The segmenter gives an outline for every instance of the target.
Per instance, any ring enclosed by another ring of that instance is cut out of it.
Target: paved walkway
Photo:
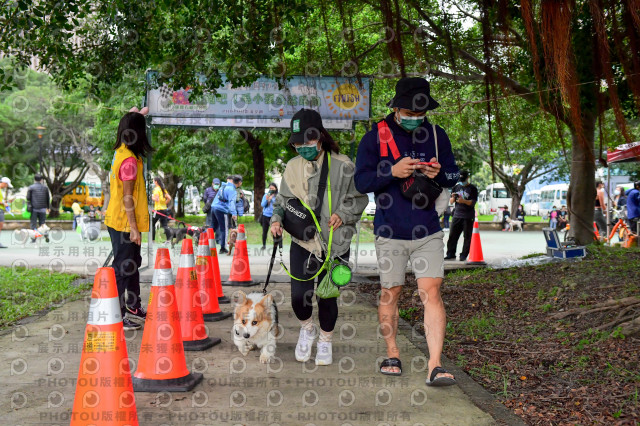
[[[397,341],[401,350],[405,374],[401,377],[381,376],[376,367],[385,354],[384,342],[377,336],[377,316],[375,308],[352,288],[343,290],[339,319],[334,336],[334,362],[332,366],[316,367],[312,360],[304,364],[295,361],[293,353],[299,327],[290,307],[288,284],[279,283],[270,288],[280,308],[280,320],[285,332],[278,342],[278,362],[268,366],[259,363],[257,351],[244,358],[230,340],[231,319],[209,324],[209,335],[222,338],[222,344],[203,352],[187,352],[187,364],[192,371],[201,371],[206,379],[190,393],[136,393],[136,405],[141,425],[172,424],[190,425],[229,422],[239,424],[313,424],[317,425],[362,424],[488,425],[497,423],[490,415],[479,409],[459,386],[434,389],[425,386],[426,355],[410,341],[411,336],[400,335]],[[79,300],[64,305],[35,320],[29,321],[0,336],[0,357],[4,382],[0,392],[0,416],[5,424],[68,424],[79,367],[88,300]],[[142,332],[127,332],[127,346],[134,370],[137,362]],[[149,287],[143,286],[143,300],[148,296]],[[225,286],[225,293],[231,297],[232,289]],[[222,305],[224,310],[231,310],[230,305]]]
[[[0,242],[9,245],[10,249],[0,249],[0,266],[10,266],[14,265],[47,268],[55,271],[79,273],[85,275],[92,275],[105,261],[111,250],[111,246],[109,240],[90,243],[81,241],[79,235],[72,231],[58,231],[52,235],[50,243],[18,245],[12,241],[12,233],[8,231],[1,231]],[[515,232],[481,231],[481,239],[485,261],[492,265],[498,265],[528,254],[545,251],[545,242],[542,232]],[[358,246],[358,271],[364,275],[377,275],[375,248],[373,243],[365,243]],[[249,245],[249,252],[252,273],[258,276],[266,276],[270,257],[270,249],[262,253],[258,245]],[[223,254],[220,258],[221,273],[224,279],[229,274],[232,258]],[[444,268],[459,268],[463,262],[447,261]],[[143,266],[147,264],[147,245],[143,244]],[[284,280],[285,276],[276,262],[275,274]],[[288,247],[284,247],[283,253],[285,264],[289,262]],[[178,255],[181,248],[176,246],[171,255]],[[352,254],[357,250],[354,242],[351,247]],[[458,244],[458,255],[462,245],[462,237]],[[448,238],[448,232],[445,232],[445,244]]]

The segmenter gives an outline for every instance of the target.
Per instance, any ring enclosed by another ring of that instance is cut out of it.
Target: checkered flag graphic
[[[162,85],[159,90],[160,92],[160,98],[163,99],[169,99],[172,97],[173,93],[173,91],[168,87],[166,83]]]

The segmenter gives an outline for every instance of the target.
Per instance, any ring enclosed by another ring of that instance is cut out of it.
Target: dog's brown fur
[[[237,228],[234,228],[229,230],[229,239],[228,243],[229,247],[227,255],[231,257],[233,249],[235,247],[235,243],[237,238],[237,234],[238,234]]]

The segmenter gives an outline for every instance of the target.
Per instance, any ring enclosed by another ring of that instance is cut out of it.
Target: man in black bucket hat
[[[362,193],[374,192],[377,206],[374,221],[375,242],[382,289],[379,306],[380,329],[387,347],[387,357],[380,366],[380,373],[387,375],[402,375],[402,366],[396,340],[398,321],[398,298],[405,280],[406,265],[409,260],[416,278],[421,299],[425,309],[425,332],[430,356],[426,383],[432,387],[456,384],[454,377],[443,368],[440,360],[444,340],[446,316],[440,292],[444,274],[444,251],[443,234],[433,200],[426,203],[418,203],[403,194],[402,185],[418,179],[424,182],[425,178],[420,173],[435,182],[426,181],[432,185],[449,188],[458,181],[459,173],[448,137],[444,130],[428,122],[424,114],[440,105],[431,97],[429,82],[423,78],[412,77],[399,80],[392,100],[387,105],[394,111],[364,136],[358,148],[354,181],[357,190]]]
[[[421,113],[437,108],[440,104],[432,98],[430,94],[430,84],[426,79],[418,77],[401,78],[396,85],[396,93],[393,99],[386,104],[391,108],[398,108]]]

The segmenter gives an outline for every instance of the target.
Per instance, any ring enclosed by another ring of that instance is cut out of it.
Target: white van
[[[541,190],[532,190],[526,192],[523,197],[522,202],[524,206],[525,215],[530,216],[539,216],[540,204],[539,206],[541,195]]]
[[[510,208],[512,200],[509,192],[505,187],[503,183],[495,183],[487,186],[486,190],[479,192],[477,206],[478,210],[478,214],[482,215],[493,214],[497,213],[502,206],[506,205]]]
[[[553,206],[560,210],[563,205],[567,205],[568,184],[555,184],[553,185],[549,185],[543,186],[540,190],[541,194],[540,195],[539,210],[538,214],[544,217],[548,216],[549,212],[553,209]]]

